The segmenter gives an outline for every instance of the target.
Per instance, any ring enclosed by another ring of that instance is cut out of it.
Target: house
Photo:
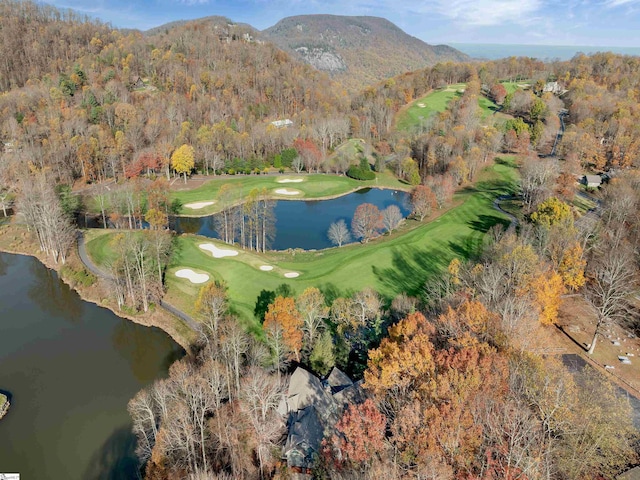
[[[586,186],[590,188],[599,188],[602,183],[602,177],[598,175],[584,175],[582,179],[582,183]]]
[[[556,95],[561,95],[567,92],[569,90],[564,89],[564,87],[556,81],[552,82],[548,82],[544,85],[543,90],[543,92],[550,92]]]
[[[145,85],[141,77],[139,76],[135,76],[131,78],[130,85],[130,89],[133,90],[140,89],[144,89]]]
[[[289,468],[298,472],[309,472],[313,467],[317,457],[320,453],[323,439],[332,434],[336,424],[349,404],[363,403],[365,395],[360,382],[355,383],[343,372],[334,367],[327,378],[323,381],[305,369],[298,367],[291,376],[286,394],[281,401],[277,411],[286,418],[288,433],[282,456],[286,461]]]
[[[616,480],[640,480],[640,466],[637,466],[621,474],[616,477]]]
[[[280,120],[272,121],[271,124],[277,128],[281,128],[288,127],[293,125],[293,122],[289,119],[282,119],[284,120]]]

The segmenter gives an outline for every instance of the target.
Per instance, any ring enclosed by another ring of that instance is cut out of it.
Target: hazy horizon
[[[236,22],[247,23],[260,30],[266,29],[285,17],[305,14],[364,15],[383,17],[394,23],[411,35],[431,44],[467,43],[472,44],[510,44],[635,47],[640,45],[640,0],[599,0],[591,3],[578,0],[522,0],[518,2],[507,0],[407,0],[400,4],[392,0],[380,0],[374,3],[358,0],[141,0],[52,0],[48,3],[60,8],[68,8],[112,24],[114,27],[147,30],[173,21],[188,20],[214,15],[225,16]]]

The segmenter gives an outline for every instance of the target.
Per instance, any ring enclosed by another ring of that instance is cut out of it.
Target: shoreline
[[[6,395],[2,394],[0,394],[0,396],[4,398],[4,403],[0,409],[0,420],[7,414],[11,405],[9,399]]]
[[[96,277],[96,281],[91,287],[83,287],[78,284],[74,284],[64,277],[60,271],[63,266],[72,264],[76,260],[84,267],[77,253],[77,244],[69,256],[65,265],[59,263],[57,264],[45,256],[39,251],[30,251],[26,248],[9,247],[0,243],[0,253],[5,253],[33,257],[48,269],[55,271],[59,279],[77,293],[82,300],[108,310],[118,317],[146,327],[154,327],[163,331],[189,354],[191,353],[191,343],[186,336],[171,326],[177,321],[182,322],[182,320],[163,311],[157,306],[152,310],[138,316],[131,315],[119,310],[108,303],[103,302],[97,292],[89,291],[92,289],[96,290],[101,287],[101,279]],[[15,231],[16,227],[10,224],[0,227],[0,239],[11,230]]]
[[[379,186],[361,186],[342,193],[313,198],[297,197],[281,195],[275,196],[271,195],[269,199],[276,201],[304,201],[308,202],[315,201],[322,201],[335,199],[366,189],[391,190],[401,191],[410,193],[413,187],[409,185],[401,187]],[[221,211],[215,211],[211,213],[195,214],[185,214],[181,213],[173,216],[177,218],[202,218],[218,214]],[[242,201],[232,203],[230,206],[242,205],[243,201]]]

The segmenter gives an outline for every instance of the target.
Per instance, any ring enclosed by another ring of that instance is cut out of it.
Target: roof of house
[[[289,119],[282,119],[284,120],[279,120],[273,121],[270,123],[276,127],[282,127],[291,125],[294,123]]]
[[[598,175],[585,175],[585,179],[587,183],[594,183],[601,184],[602,182],[602,178]]]
[[[289,421],[289,431],[284,450],[284,454],[290,467],[308,468],[312,465],[316,453],[319,452],[324,436],[324,429],[313,405],[292,414]]]
[[[346,374],[335,367],[324,382],[305,369],[298,367],[290,377],[288,389],[277,410],[284,416],[288,416],[288,436],[283,452],[283,457],[287,459],[287,464],[291,467],[309,468],[313,466],[316,454],[320,448],[322,440],[326,435],[331,435],[344,409],[350,404],[364,401],[365,394],[361,387],[362,381],[353,383]]]
[[[366,394],[362,386],[362,380],[361,380],[345,388],[337,393],[333,396],[334,400],[340,408],[346,409],[349,405],[354,404],[358,404],[363,403],[366,399]]]
[[[324,388],[320,379],[311,373],[304,369],[299,367],[294,372],[290,379],[289,387],[285,399],[285,413],[294,412],[305,408],[313,404],[319,413],[323,418],[329,415],[333,403],[330,395]],[[279,410],[283,409],[281,404]]]
[[[334,367],[327,378],[326,382],[331,388],[334,393],[343,389],[353,384],[352,380],[342,371],[336,367]]]
[[[617,480],[640,480],[640,466],[637,466],[627,471],[622,474],[617,476]]]

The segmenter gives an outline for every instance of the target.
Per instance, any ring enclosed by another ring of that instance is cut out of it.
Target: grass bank
[[[200,202],[213,202],[222,186],[228,183],[239,188],[238,196],[243,199],[253,189],[259,189],[266,188],[274,199],[325,199],[343,195],[362,188],[373,187],[396,189],[407,189],[411,187],[396,178],[390,171],[376,174],[376,179],[369,181],[359,181],[346,176],[319,174],[257,175],[253,176],[226,176],[212,179],[200,187],[191,190],[175,191],[171,192],[171,200],[178,199],[185,205]],[[221,208],[214,203],[201,208],[194,209],[183,206],[181,214],[191,216],[203,216],[215,213]],[[288,195],[277,192],[282,189],[289,191],[299,191],[297,195]]]

